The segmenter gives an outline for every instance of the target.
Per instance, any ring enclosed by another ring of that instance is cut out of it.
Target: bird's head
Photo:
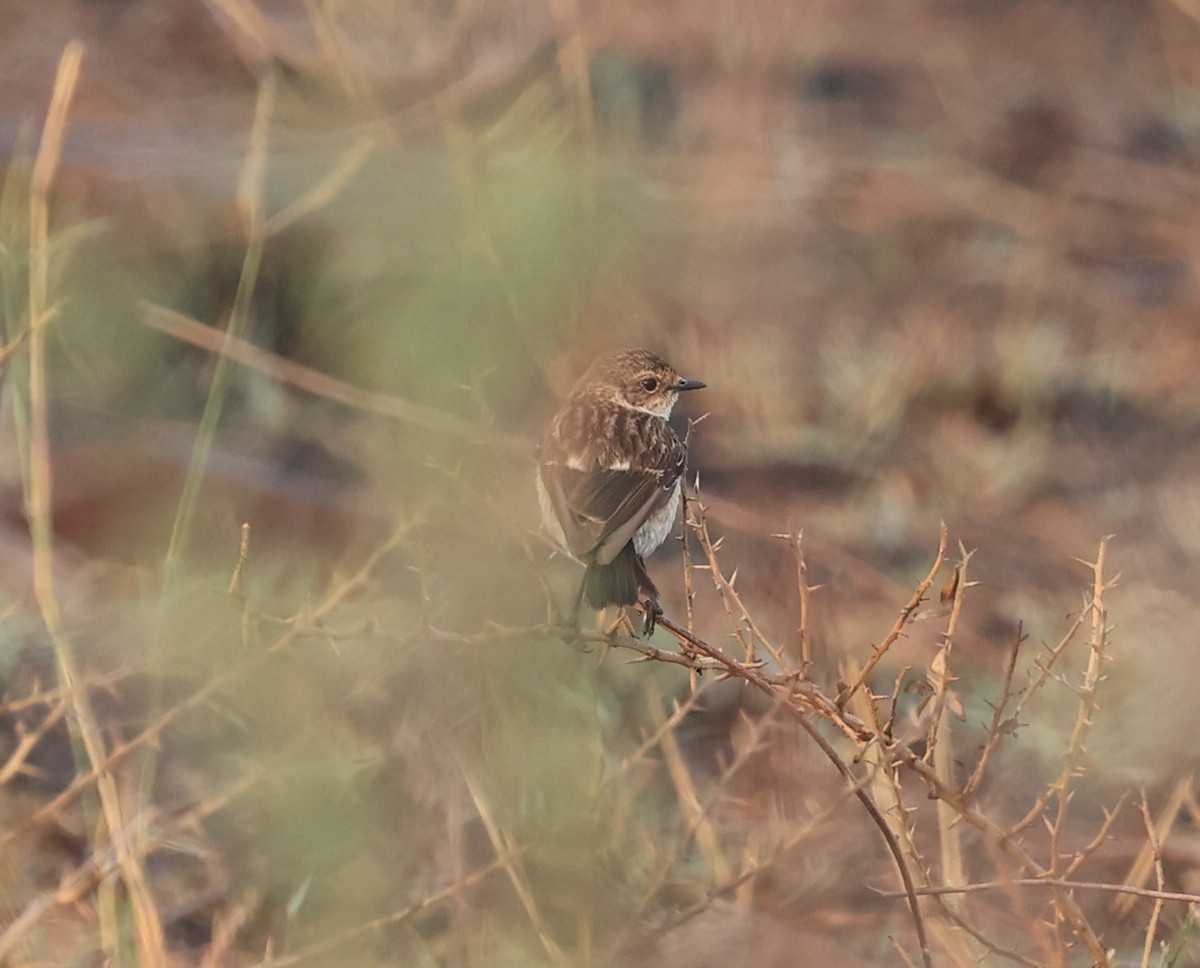
[[[705,387],[703,382],[684,378],[660,356],[647,350],[634,349],[604,357],[596,361],[579,383],[594,389],[601,388],[613,401],[625,406],[663,418],[669,417],[680,393]]]

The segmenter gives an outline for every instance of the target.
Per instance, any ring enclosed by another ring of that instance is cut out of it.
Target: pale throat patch
[[[630,408],[647,414],[665,419],[669,418],[678,399],[678,392],[673,392],[668,397],[665,406],[655,409],[643,406],[639,406],[631,404],[627,404]]]

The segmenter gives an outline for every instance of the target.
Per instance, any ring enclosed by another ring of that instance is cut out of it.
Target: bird
[[[582,375],[544,433],[537,450],[536,485],[544,528],[560,549],[586,566],[571,620],[576,625],[582,600],[594,607],[645,605],[644,635],[651,635],[660,612],[657,588],[647,572],[644,559],[662,544],[678,518],[687,447],[667,422],[681,393],[704,388],[705,382],[684,378],[658,354],[644,349],[631,349],[600,357]]]

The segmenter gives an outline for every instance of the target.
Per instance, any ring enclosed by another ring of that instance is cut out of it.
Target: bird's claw
[[[664,615],[663,611],[658,602],[652,599],[647,599],[642,605],[642,609],[644,613],[643,637],[648,639],[652,636],[657,624],[658,619]]]

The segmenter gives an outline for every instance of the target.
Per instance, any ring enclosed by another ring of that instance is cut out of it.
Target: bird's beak
[[[703,381],[682,379],[674,386],[677,392],[689,391],[704,388],[706,385]]]

